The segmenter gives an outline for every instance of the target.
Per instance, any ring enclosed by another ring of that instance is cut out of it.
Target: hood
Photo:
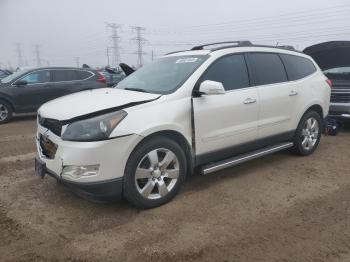
[[[312,57],[323,71],[331,68],[344,67],[350,67],[350,41],[332,41],[330,42],[326,42],[314,45],[307,48],[303,50],[304,53]]]
[[[100,88],[102,89],[97,89],[79,92],[56,99],[46,103],[39,108],[38,112],[41,117],[54,119],[62,121],[68,120],[86,115],[97,113],[101,111],[107,111],[115,108],[116,110],[132,106],[137,104],[151,101],[161,96],[158,94],[152,94],[113,88]]]

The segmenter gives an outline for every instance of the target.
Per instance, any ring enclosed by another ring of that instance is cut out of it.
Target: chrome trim
[[[266,155],[283,150],[289,148],[293,146],[293,145],[294,144],[292,142],[281,144],[263,151],[242,157],[231,160],[228,160],[227,162],[209,167],[207,168],[203,168],[202,172],[203,174],[204,175],[229,167],[248,161],[262,156]]]

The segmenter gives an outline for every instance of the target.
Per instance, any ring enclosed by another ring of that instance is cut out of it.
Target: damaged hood
[[[332,41],[330,42],[326,42],[314,45],[307,48],[303,50],[304,53],[312,57],[323,71],[328,69],[342,67],[350,67],[350,41]]]
[[[38,111],[41,117],[63,121],[86,115],[93,114],[102,111],[107,111],[111,109],[119,110],[128,107],[142,103],[151,101],[161,96],[158,94],[154,94],[111,88],[102,88],[100,89],[90,90],[72,94],[48,102],[41,106]]]

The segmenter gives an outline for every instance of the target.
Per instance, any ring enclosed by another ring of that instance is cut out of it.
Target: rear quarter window
[[[78,70],[76,71],[77,79],[78,80],[84,80],[91,77],[93,74],[92,72],[86,71]]]
[[[292,81],[301,79],[312,74],[316,72],[316,68],[311,60],[308,59],[303,57],[293,55],[281,54],[280,55],[280,56],[285,66],[288,75],[288,79]]]

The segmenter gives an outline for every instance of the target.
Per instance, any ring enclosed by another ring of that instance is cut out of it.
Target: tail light
[[[106,84],[107,80],[106,82],[106,77],[104,75],[99,72],[98,73],[98,77],[97,82],[104,83],[102,84]]]
[[[332,88],[333,83],[332,80],[328,79],[326,81],[330,88]]]

